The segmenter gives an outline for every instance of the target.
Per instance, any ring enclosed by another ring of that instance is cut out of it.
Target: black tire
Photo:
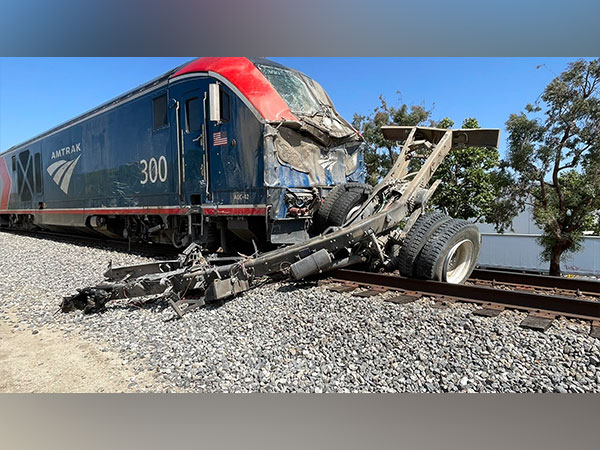
[[[420,216],[408,232],[398,253],[396,259],[396,264],[401,275],[407,277],[413,277],[415,272],[415,261],[431,235],[443,224],[451,219],[450,217],[441,212],[431,212]]]
[[[338,199],[330,213],[327,222],[327,226],[342,226],[346,219],[350,210],[360,203],[364,196],[358,192],[349,191],[345,191]]]
[[[317,211],[314,218],[315,226],[319,232],[324,230],[327,226],[327,220],[331,211],[331,210],[338,199],[346,190],[344,185],[340,184],[335,186],[329,193],[320,207]]]
[[[315,215],[315,226],[320,233],[330,226],[341,226],[352,208],[362,201],[366,200],[372,191],[372,187],[366,184],[353,182],[337,185],[332,189]]]
[[[421,278],[439,281],[447,281],[453,283],[460,284],[469,277],[476,264],[480,249],[481,237],[477,226],[464,220],[453,219],[444,223],[429,237],[417,259],[415,275]],[[449,269],[454,266],[449,262],[447,267],[447,259],[453,250],[457,252],[461,252],[459,264],[456,270],[461,269],[453,274]],[[458,249],[454,248],[460,244]]]
[[[355,182],[350,182],[352,183],[348,183],[344,184],[345,187],[347,191],[356,192],[366,196],[370,195],[373,189],[373,187],[372,186],[368,184]]]

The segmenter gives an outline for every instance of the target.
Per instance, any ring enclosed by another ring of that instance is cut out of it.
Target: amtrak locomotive
[[[173,244],[178,247],[197,241],[210,251],[236,252],[244,248],[265,248],[302,241],[328,226],[326,214],[318,227],[312,220],[329,188],[335,185],[361,186],[365,173],[360,134],[337,113],[329,97],[318,83],[301,73],[265,58],[198,58],[94,109],[0,154],[0,226],[23,229],[35,228],[73,233],[90,233],[131,240]]]

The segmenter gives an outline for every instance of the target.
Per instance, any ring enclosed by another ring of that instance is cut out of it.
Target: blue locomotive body
[[[362,138],[335,110],[329,98],[318,84],[302,74],[265,59],[229,58],[199,58],[43,134],[0,154],[0,226],[98,233],[108,236],[181,245],[197,240],[213,251],[220,247],[225,251],[237,242],[254,242],[257,246],[292,243],[309,237],[312,216],[324,190],[335,184],[363,180],[365,175],[361,151]]]

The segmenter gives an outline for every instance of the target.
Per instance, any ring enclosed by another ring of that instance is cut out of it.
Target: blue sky
[[[341,114],[350,121],[354,113],[369,114],[379,103],[378,98],[381,93],[390,103],[421,104],[433,109],[433,118],[438,119],[449,116],[459,127],[465,117],[476,117],[482,127],[503,129],[509,114],[521,111],[526,104],[535,101],[548,83],[577,58],[270,58],[286,65],[297,69],[316,79],[329,94]],[[0,58],[0,152],[98,105],[191,59],[192,58]],[[502,132],[500,153],[504,154],[506,146],[506,133]]]

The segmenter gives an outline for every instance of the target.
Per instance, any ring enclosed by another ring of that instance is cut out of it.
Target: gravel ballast
[[[399,305],[372,298],[358,298],[307,283],[274,283],[246,293],[232,300],[200,309],[175,321],[173,311],[161,301],[139,307],[120,303],[111,305],[102,314],[56,313],[63,296],[73,294],[76,288],[99,283],[110,259],[116,265],[142,263],[152,259],[114,251],[0,232],[0,317],[4,321],[16,316],[21,327],[54,330],[67,336],[76,335],[96,344],[102,350],[119,353],[128,369],[153,375],[156,381],[151,390],[163,391],[234,392],[600,392],[600,340],[588,336],[589,323],[564,319],[556,320],[546,333],[523,329],[518,326],[525,314],[507,310],[495,318],[471,316],[473,305],[454,304],[445,309],[432,308],[431,299],[422,299],[406,305]]]

